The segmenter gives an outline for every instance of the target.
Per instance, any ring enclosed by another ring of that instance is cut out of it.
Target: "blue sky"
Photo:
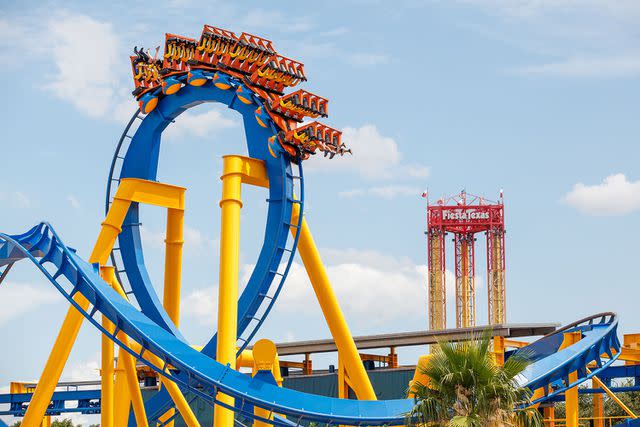
[[[304,63],[309,80],[303,87],[330,99],[328,124],[341,129],[354,152],[353,158],[313,161],[306,164],[307,216],[355,335],[426,328],[425,209],[420,195],[427,186],[432,198],[465,190],[493,198],[504,188],[507,220],[507,301],[509,322],[567,322],[597,311],[618,311],[624,332],[640,331],[636,242],[640,225],[639,130],[640,60],[638,24],[640,4],[633,0],[410,0],[394,2],[360,1],[277,3],[268,8],[248,2],[200,2],[183,0],[132,5],[128,2],[4,2],[0,7],[0,74],[3,84],[0,192],[0,231],[19,233],[44,219],[52,222],[66,242],[88,256],[102,219],[105,182],[115,143],[135,107],[129,96],[132,84],[127,59],[134,45],[152,47],[162,44],[165,31],[198,37],[204,23],[270,38],[279,52]],[[215,329],[220,155],[245,151],[240,119],[222,106],[202,106],[179,118],[164,137],[159,179],[188,187],[183,315],[185,335],[200,343]],[[0,290],[0,342],[6,343],[0,365],[0,384],[37,378],[67,307],[63,299],[27,265],[17,265]],[[262,335],[277,341],[329,336],[299,264],[295,265],[284,294]],[[248,188],[243,216],[242,253],[243,272],[249,271],[264,233],[264,194]],[[87,326],[63,376],[69,379],[95,378],[100,338]],[[150,208],[143,210],[146,257],[155,282],[161,283],[163,212]],[[479,323],[486,322],[485,254],[480,236],[477,265]],[[412,363],[418,350],[401,354],[401,363]]]

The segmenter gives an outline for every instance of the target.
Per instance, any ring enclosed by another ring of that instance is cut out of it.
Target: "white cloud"
[[[181,311],[184,316],[196,318],[202,326],[209,326],[213,327],[217,325],[217,321],[218,305],[217,301],[218,297],[218,288],[213,286],[209,287],[198,289],[191,292],[181,300]]]
[[[33,311],[37,308],[46,305],[55,303],[60,301],[57,295],[57,292],[49,288],[44,289],[40,286],[36,286],[28,283],[6,281],[0,289],[0,325],[4,325],[10,320],[14,318]]]
[[[387,321],[406,319],[424,319],[424,309],[426,305],[426,265],[417,265],[405,258],[397,258],[372,251],[344,250],[323,250],[328,275],[345,314],[355,324],[382,324]],[[284,288],[277,304],[278,310],[287,313],[308,313],[310,305],[317,307],[316,298],[303,266],[295,261],[292,266]]]
[[[169,126],[163,134],[164,137],[170,140],[180,140],[191,136],[200,137],[204,137],[214,132],[238,126],[238,122],[224,116],[220,111],[215,110],[211,110],[200,114],[186,112],[179,116],[174,123]]]
[[[210,250],[216,250],[219,246],[219,239],[212,239],[208,237],[198,229],[185,225],[183,233],[184,237],[184,249],[190,251],[201,253],[205,250],[209,251]],[[140,226],[143,244],[155,249],[164,249],[165,245],[165,231],[152,230],[142,226]]]
[[[72,195],[68,195],[67,197],[67,201],[68,201],[72,208],[76,209],[80,209],[81,207],[81,205],[79,201],[76,196]]]
[[[371,250],[322,248],[322,256],[330,281],[345,315],[353,327],[360,328],[364,326],[373,327],[396,321],[402,321],[407,323],[424,321],[427,304],[427,264],[416,264],[407,257],[395,257]],[[292,264],[283,289],[276,303],[275,316],[279,322],[287,322],[291,315],[321,316],[321,310],[306,272],[302,264],[294,260]],[[184,316],[194,318],[203,326],[214,327],[217,323],[217,304],[218,290],[217,286],[210,286],[192,291],[182,300],[181,309]],[[446,269],[445,276],[447,293],[448,307],[452,309],[455,305],[455,278],[452,271]],[[245,263],[242,267],[240,282],[245,285],[253,271],[254,265]],[[477,276],[475,280],[476,289],[484,289],[484,278]],[[296,338],[292,331],[287,331],[284,340],[292,341]]]
[[[402,155],[394,139],[381,134],[375,125],[368,124],[358,128],[348,127],[343,128],[343,143],[353,150],[353,155],[347,154],[341,157],[337,157],[329,161],[320,155],[316,155],[305,162],[305,170],[315,172],[322,171],[326,172],[345,171],[355,172],[365,179],[374,180],[387,179],[396,176],[400,178],[403,174],[413,178],[425,178],[428,174],[428,169],[422,166],[402,163]]]
[[[118,32],[110,22],[99,21],[87,15],[68,11],[52,11],[45,16],[36,14],[26,14],[0,20],[0,45],[8,58],[18,55],[26,61],[45,61],[40,87],[62,100],[69,103],[80,112],[92,118],[105,118],[120,121],[129,119],[136,106],[130,94],[132,84],[126,51],[122,46]],[[0,64],[15,66],[15,62],[6,64],[6,60],[0,58]]]
[[[417,165],[408,165],[404,166],[404,171],[410,176],[414,178],[423,178],[423,179],[428,177],[430,172],[428,168],[423,166]]]
[[[27,195],[20,191],[16,191],[4,192],[0,191],[0,202],[3,202],[14,208],[27,208],[31,207],[32,203]]]
[[[634,182],[628,180],[624,174],[618,173],[605,178],[602,183],[593,185],[588,185],[581,183],[575,184],[572,190],[564,196],[563,201],[573,207],[586,214],[599,216],[614,215],[624,215],[640,209],[640,180]]]
[[[95,353],[91,358],[67,367],[64,374],[64,379],[71,381],[86,381],[99,380],[100,378],[101,358],[100,353]]]
[[[56,71],[45,87],[61,99],[70,102],[74,107],[92,117],[103,117],[109,114],[116,102],[116,93],[120,83],[119,75],[125,66],[119,40],[111,23],[98,21],[88,16],[69,12],[61,12],[54,15],[46,25],[42,40],[50,44],[49,49]]]
[[[524,74],[553,75],[564,77],[619,77],[631,75],[635,75],[640,73],[640,54],[631,54],[611,57],[571,57],[561,61],[525,67],[518,69],[517,71]]]
[[[421,190],[416,187],[399,185],[387,185],[385,186],[376,186],[365,189],[356,189],[339,192],[338,195],[344,198],[351,198],[365,196],[373,196],[388,199],[405,196],[417,196],[421,194]]]
[[[346,316],[352,321],[358,324],[382,323],[388,320],[415,319],[423,319],[426,300],[426,266],[415,264],[405,258],[398,258],[371,251],[327,249],[322,252],[331,282]],[[293,262],[286,283],[276,305],[279,312],[286,314],[310,313],[310,308],[320,312],[313,290],[303,266],[297,262]],[[184,316],[194,318],[203,326],[215,326],[217,322],[217,286],[211,286],[193,291],[183,298],[182,309]],[[242,267],[241,282],[246,283],[253,269],[253,265],[248,264]],[[291,332],[287,332],[287,340],[293,340],[294,336]],[[372,312],[379,313],[374,319],[370,318]]]
[[[100,353],[96,352],[88,359],[66,366],[62,378],[66,381],[100,381],[101,358]],[[52,420],[58,420],[71,419],[74,425],[88,425],[99,424],[100,420],[100,415],[88,415],[77,413],[64,413],[57,417],[52,417]]]

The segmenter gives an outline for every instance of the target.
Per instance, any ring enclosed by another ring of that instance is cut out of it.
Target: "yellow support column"
[[[338,390],[337,388],[338,394],[338,398],[343,399],[349,399],[349,387],[346,378],[347,375],[345,369],[344,363],[342,357],[338,353],[338,369],[337,374]]]
[[[496,336],[493,338],[494,356],[497,364],[501,366],[504,365],[505,359],[504,361],[505,345],[505,338],[500,336]]]
[[[555,409],[553,406],[543,407],[543,414],[544,426],[547,427],[555,427]]]
[[[261,339],[254,344],[253,348],[254,366],[253,373],[254,377],[258,371],[264,371],[266,370],[274,372],[275,363],[277,359],[277,352],[275,344],[271,340]],[[266,409],[260,408],[256,406],[253,411],[255,415],[269,420],[273,419],[273,412]],[[262,420],[255,420],[252,427],[269,427],[272,425]],[[277,381],[277,377],[274,377]]]
[[[88,262],[105,265],[118,235],[127,212],[132,201],[167,207],[171,209],[184,209],[184,188],[151,181],[136,179],[123,179],[110,208]],[[83,321],[83,315],[72,306],[68,311],[53,348],[50,354],[22,423],[26,427],[37,426],[42,421],[51,398]],[[88,308],[89,302],[79,293],[73,297],[84,311]],[[121,357],[125,353],[120,351]],[[126,364],[126,355],[123,359]],[[135,370],[135,361],[133,368]]]
[[[148,422],[137,375],[136,364],[135,358],[128,352],[121,350],[119,353],[119,361],[121,360],[125,375],[126,381],[134,411],[137,426],[142,427],[148,426]],[[126,295],[122,289],[115,276],[115,268],[112,266],[101,266],[101,275],[104,280],[126,300]],[[128,337],[121,331],[117,336],[125,345],[130,346]],[[118,399],[122,398],[118,395]]]
[[[114,346],[113,341],[103,334],[101,338],[102,342],[101,373],[101,426],[106,427],[113,427],[114,393]],[[103,327],[108,330],[113,331],[112,323],[103,317]]]
[[[566,427],[578,427],[579,410],[578,391],[578,387],[573,387],[565,392],[566,423]],[[582,334],[579,332],[574,332],[564,333],[564,339],[560,349],[561,350],[578,342],[581,338]],[[577,372],[570,373],[568,378],[570,383],[575,382],[578,378]]]
[[[131,393],[131,400],[137,427],[147,427],[148,425],[144,403],[141,394],[139,382],[137,377],[136,364],[134,357],[130,353],[123,351],[119,354],[123,361],[123,365],[125,370],[128,388]],[[126,343],[127,339],[124,334],[119,334],[118,337]]]
[[[603,397],[601,393],[594,393],[593,396],[593,414],[594,422],[593,427],[604,427],[603,410]]]
[[[471,324],[470,301],[472,297],[470,293],[469,272],[469,249],[467,241],[463,240],[461,248],[462,254],[462,275],[461,296],[462,300],[461,309],[461,324],[457,327],[466,327],[475,326]]]
[[[236,369],[237,312],[240,242],[240,216],[242,205],[241,194],[243,163],[243,158],[239,156],[225,156],[223,162],[222,189],[221,212],[220,263],[218,305],[218,320],[217,361],[223,364],[228,364],[231,369]],[[234,412],[219,405],[215,405],[214,410],[214,427],[233,427],[234,421]],[[231,406],[235,403],[232,397],[222,394],[217,397],[223,402]]]
[[[446,322],[447,318],[446,313],[447,300],[446,295],[446,285],[444,261],[444,230],[440,229],[430,229],[428,237],[429,241],[428,250],[429,263],[428,292],[429,322],[429,329],[434,330],[446,329]]]
[[[184,209],[167,209],[167,223],[165,244],[166,246],[165,263],[163,305],[167,313],[175,325],[179,327],[180,311],[180,300],[181,286],[182,264],[184,217]]]
[[[592,378],[594,385],[604,390],[611,400],[612,400],[632,419],[636,419],[639,417],[610,390],[597,376],[593,376]],[[591,373],[590,371],[587,367],[587,372]]]
[[[45,416],[42,421],[41,426],[42,427],[51,427],[51,417],[49,416]]]
[[[409,384],[408,398],[411,398],[415,397],[415,391],[414,386],[417,386],[419,384],[426,387],[429,383],[430,379],[427,375],[423,373],[424,368],[426,367],[429,362],[431,355],[424,355],[419,357],[418,363],[414,372],[413,378]]]
[[[137,378],[137,373],[135,369],[135,359],[128,353],[123,350],[122,355],[123,364],[134,410],[134,415],[139,426],[146,426],[146,415]],[[182,393],[177,385],[166,377],[162,376],[160,378],[161,382],[178,408],[180,414],[188,427],[200,427],[197,419],[188,404]],[[106,267],[109,269],[108,282],[124,299],[128,299],[122,287],[115,277],[113,267]],[[127,336],[121,333],[118,336],[127,346],[137,352],[141,352],[141,346],[137,343],[129,340]],[[165,368],[161,360],[155,355],[147,351],[144,354],[145,358],[155,365],[156,367],[161,369]],[[144,419],[145,424],[141,424],[138,418]],[[168,417],[169,410],[163,417]],[[133,371],[130,367],[133,360]]]
[[[53,394],[82,324],[83,316],[74,306],[70,306],[64,320],[48,359],[39,380],[22,422],[22,425],[26,427],[35,427],[40,425],[45,415],[46,410],[49,405]],[[78,293],[74,295],[74,301],[78,303],[83,310],[87,310],[89,306],[89,302],[82,294]]]
[[[114,406],[114,344],[112,340],[103,333],[101,339],[101,427],[114,427],[114,422],[113,414]],[[102,321],[102,325],[108,332],[113,332],[114,328],[112,323],[103,315]],[[100,267],[101,276],[105,281],[109,279],[109,275],[114,273],[106,271],[109,267]],[[110,267],[112,271],[114,267]]]
[[[121,349],[118,349],[118,356],[116,364],[115,375],[114,396],[117,396],[114,402],[114,426],[120,426],[127,425],[127,421],[130,413],[131,403],[131,393],[128,387],[123,361],[122,355],[125,351]]]
[[[358,351],[330,282],[325,268],[306,221],[303,215],[301,224],[300,235],[298,243],[298,250],[312,285],[325,319],[338,349],[338,353],[343,359],[347,375],[353,386],[354,391],[360,400],[376,400],[375,393],[359,355]],[[300,212],[299,204],[293,204],[292,223],[297,225]],[[296,229],[292,228],[292,233],[296,233]]]
[[[163,305],[167,313],[177,328],[179,326],[180,314],[180,301],[181,285],[182,263],[184,219],[184,209],[167,209],[167,221],[165,245],[166,245],[164,282]],[[175,410],[172,409],[163,415],[163,421],[175,415]],[[165,425],[168,427],[174,427],[174,421],[172,420]]]

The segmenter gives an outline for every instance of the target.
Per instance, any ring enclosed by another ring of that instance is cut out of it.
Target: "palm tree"
[[[415,405],[407,415],[407,425],[412,426],[455,427],[504,427],[508,426],[527,427],[543,427],[542,419],[538,411],[534,408],[529,407],[532,394],[529,389],[519,385],[518,376],[531,362],[522,354],[511,355],[502,366],[496,363],[490,348],[491,340],[491,331],[486,331],[481,338],[455,343],[443,341],[437,344],[427,364],[419,368],[428,380],[426,385],[416,381],[409,389],[415,400]]]

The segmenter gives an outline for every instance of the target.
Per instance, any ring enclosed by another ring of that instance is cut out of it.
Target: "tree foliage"
[[[508,426],[539,427],[543,425],[539,412],[532,408],[527,408],[532,394],[528,388],[521,387],[518,381],[518,376],[530,363],[528,358],[518,355],[511,356],[502,367],[496,363],[491,348],[491,338],[490,331],[486,331],[481,339],[455,343],[444,341],[437,343],[427,365],[419,368],[429,379],[428,384],[414,383],[411,387],[415,397],[415,405],[407,416],[407,424],[412,426],[455,427],[484,427],[488,426],[503,427]]]
[[[74,425],[71,419],[67,418],[66,419],[58,420],[53,420],[51,423],[51,427],[82,427],[82,424]],[[21,427],[22,425],[22,421],[18,421],[14,423],[11,427]],[[94,424],[89,426],[90,427],[99,427],[99,425],[98,424]]]
[[[630,409],[637,415],[640,414],[640,392],[619,392],[614,394]],[[603,417],[626,417],[627,415],[622,408],[605,394],[603,394]],[[593,394],[580,393],[579,396],[579,418],[589,418],[593,416]],[[566,413],[564,402],[555,403],[555,418],[560,419],[564,418]],[[614,387],[630,387],[635,385],[634,380],[630,379],[626,379],[617,383]],[[589,387],[581,386],[581,389]]]

